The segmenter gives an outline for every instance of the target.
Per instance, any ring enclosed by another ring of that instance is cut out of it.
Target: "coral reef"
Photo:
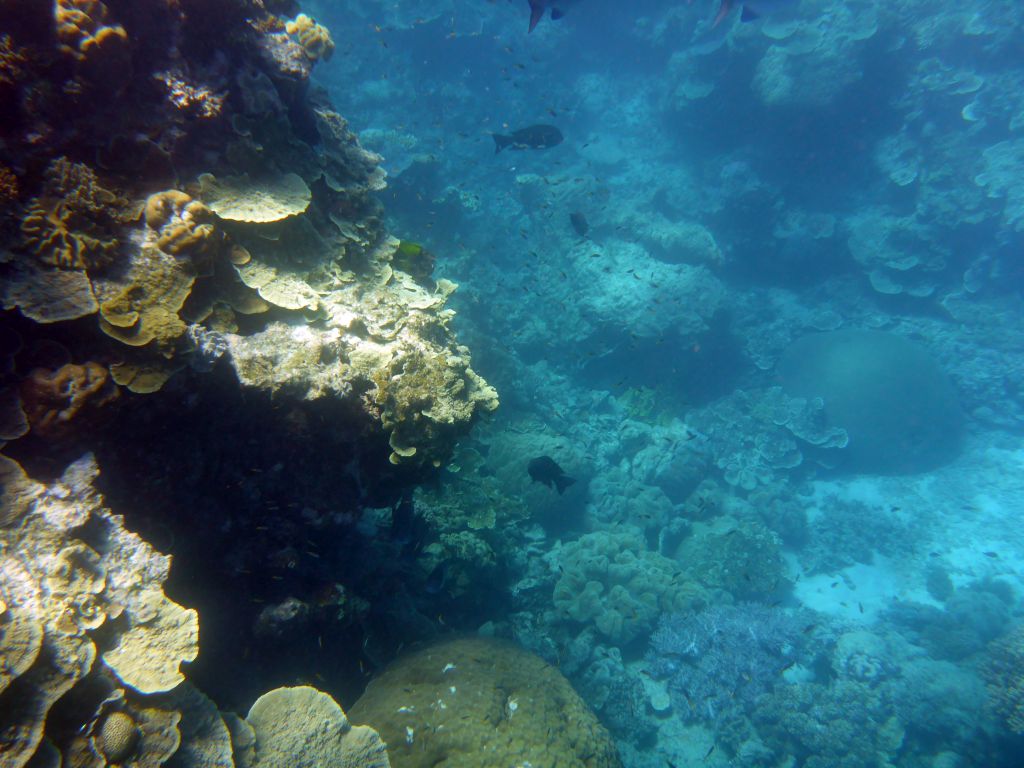
[[[493,765],[579,765],[594,768],[615,768],[622,764],[606,731],[557,669],[514,645],[492,639],[473,637],[440,643],[400,658],[373,680],[348,714],[353,721],[373,724],[388,745],[389,756],[395,766],[410,768],[435,765],[443,761],[467,765],[483,760]]]
[[[752,711],[756,700],[779,682],[781,673],[800,659],[809,617],[752,603],[742,603],[734,605],[716,605],[699,612],[663,616],[652,637],[647,659],[652,674],[657,678],[666,680],[675,710],[683,719],[713,722],[734,708],[742,713]]]
[[[415,468],[440,466],[477,417],[497,405],[496,393],[470,367],[468,350],[456,343],[445,302],[455,285],[431,280],[418,264],[412,277],[392,265],[398,244],[381,225],[381,204],[370,195],[385,186],[379,156],[366,151],[309,77],[316,63],[328,60],[335,46],[326,28],[288,3],[238,2],[207,6],[151,1],[130,8],[97,0],[59,0],[52,9],[53,38],[43,33],[47,17],[25,15],[3,39],[5,81],[33,95],[14,100],[12,120],[0,132],[11,157],[1,172],[3,226],[21,231],[1,265],[3,306],[40,325],[61,327],[133,395],[157,392],[177,372],[210,370],[218,356],[230,358],[244,384],[289,396],[338,399],[355,430],[374,425],[391,439],[391,461]],[[290,348],[307,347],[293,366],[283,365],[273,344],[287,335]],[[201,365],[218,334],[220,354]],[[65,330],[65,323],[92,316],[96,320]],[[41,175],[21,175],[21,168],[46,169]],[[63,91],[47,85],[70,77]],[[277,368],[276,378],[260,374]]]
[[[240,752],[239,768],[272,768],[291,764],[301,755],[302,764],[330,765],[342,768],[391,768],[384,742],[374,729],[366,725],[352,726],[341,707],[327,694],[307,686],[276,689],[260,697],[253,705],[243,722],[256,749]]]
[[[67,364],[55,370],[35,369],[21,383],[21,400],[29,426],[35,434],[45,437],[60,437],[73,430],[86,429],[92,416],[116,399],[120,393],[106,368],[96,362],[88,362],[83,365]]]
[[[120,682],[143,695],[171,690],[184,680],[178,665],[195,659],[198,649],[198,619],[196,613],[169,600],[161,590],[170,568],[170,557],[155,552],[140,537],[124,529],[122,518],[109,512],[92,486],[98,470],[90,455],[70,465],[59,481],[47,486],[28,479],[16,463],[3,457],[3,514],[0,531],[0,590],[5,654],[9,659],[2,692],[2,709],[8,713],[2,747],[9,764],[22,766],[40,746],[46,714],[56,701],[86,676],[113,674]],[[104,627],[103,651],[97,649],[96,633]]]
[[[1002,637],[990,644],[987,650],[984,672],[991,705],[1012,732],[1024,735],[1024,625],[1017,625]]]
[[[616,644],[626,644],[652,629],[659,615],[665,612],[677,613],[702,604],[708,596],[700,586],[685,578],[681,569],[674,561],[648,549],[642,535],[636,531],[625,530],[590,533],[552,553],[562,572],[554,588],[553,603],[570,620],[594,625],[607,639]]]

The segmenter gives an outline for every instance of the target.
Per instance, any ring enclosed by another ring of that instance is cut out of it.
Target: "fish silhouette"
[[[550,488],[555,488],[560,495],[570,486],[577,481],[573,478],[568,476],[555,460],[546,455],[530,460],[527,469],[530,476],[533,481],[542,483]]]
[[[495,144],[495,155],[507,147],[514,150],[533,149],[545,149],[555,146],[563,141],[563,137],[559,129],[551,125],[538,124],[519,129],[510,134],[492,134]]]

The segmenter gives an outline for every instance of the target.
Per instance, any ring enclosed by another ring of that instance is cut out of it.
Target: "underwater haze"
[[[1018,0],[234,0],[155,2],[60,0],[29,18],[26,2],[0,2],[0,105],[17,118],[0,131],[0,363],[0,768],[59,754],[76,765],[341,765],[480,768],[1022,768],[1024,757],[1024,10]]]

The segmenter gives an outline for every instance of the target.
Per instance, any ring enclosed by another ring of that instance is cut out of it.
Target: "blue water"
[[[437,254],[435,275],[458,281],[456,326],[478,369],[500,392],[503,408],[460,447],[437,487],[417,492],[417,508],[441,538],[463,532],[492,550],[489,561],[452,554],[445,595],[476,606],[481,582],[501,596],[500,607],[478,606],[465,621],[514,638],[559,665],[609,728],[627,766],[1020,766],[1022,697],[1006,690],[1023,678],[1021,640],[1001,640],[1020,620],[1024,543],[1020,530],[1024,363],[1021,326],[1024,165],[1024,15],[1016,1],[981,0],[961,3],[805,0],[743,25],[738,6],[714,29],[718,3],[585,0],[527,35],[527,2],[442,2],[308,3],[308,10],[332,30],[339,52],[315,76],[390,173],[383,199],[392,232]],[[794,391],[774,365],[798,338],[839,329],[870,330],[909,341],[914,353],[830,348],[806,363],[817,372]],[[492,136],[538,124],[557,126],[565,140],[553,148],[496,151]],[[576,482],[562,496],[526,476],[525,462],[540,454],[552,456]],[[844,386],[828,403],[813,397],[817,375]],[[479,520],[466,510],[487,500],[496,512]],[[684,593],[671,578],[674,570],[700,586]],[[582,237],[569,219],[576,211],[588,222]],[[625,586],[629,606],[615,604],[616,587]]]

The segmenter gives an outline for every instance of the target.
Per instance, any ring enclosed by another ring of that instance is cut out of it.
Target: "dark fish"
[[[544,15],[546,11],[550,8],[550,16],[553,20],[557,20],[563,17],[566,10],[576,4],[580,0],[529,0],[530,12],[530,18],[528,32],[532,32]]]
[[[715,750],[716,746],[717,745],[713,744],[711,746],[706,753],[703,758],[705,761],[712,755]]]
[[[507,147],[514,150],[533,149],[544,149],[553,147],[563,142],[563,136],[557,127],[551,125],[539,124],[519,129],[510,134],[493,134],[495,145],[495,155]]]
[[[983,555],[990,558],[998,558],[999,556],[997,552],[991,551],[984,551]]]
[[[405,494],[393,509],[391,518],[390,537],[391,541],[401,547],[413,541],[415,529],[415,512],[411,494]]]
[[[530,476],[533,481],[542,483],[550,488],[555,488],[560,495],[570,486],[577,481],[573,478],[567,476],[559,465],[558,465],[550,456],[541,456],[530,461],[527,468]]]
[[[764,16],[793,4],[793,0],[721,0],[720,6],[713,23],[712,28],[717,27],[728,15],[734,6],[741,5],[741,22],[746,23],[754,21]]]
[[[424,586],[424,589],[428,594],[435,595],[441,592],[445,585],[447,574],[447,569],[445,563],[441,561],[430,573]]]
[[[579,211],[570,213],[569,218],[572,226],[575,231],[581,238],[585,238],[589,230],[589,226],[585,215]]]

